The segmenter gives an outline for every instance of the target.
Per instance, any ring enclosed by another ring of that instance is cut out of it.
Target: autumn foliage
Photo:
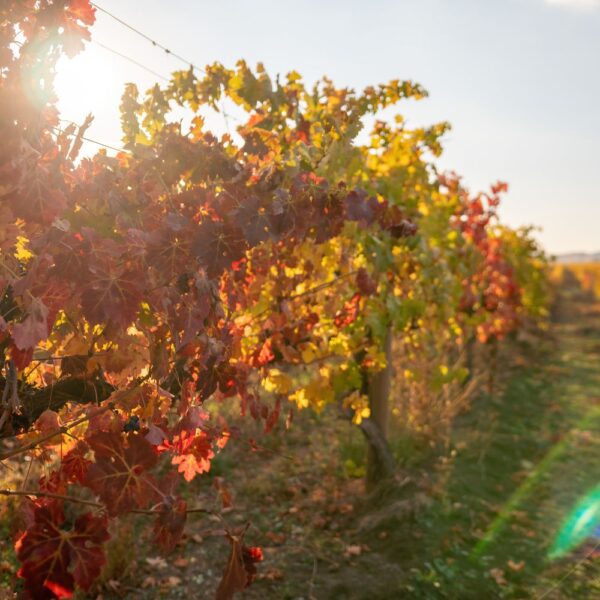
[[[61,128],[52,87],[52,73],[59,55],[80,52],[95,18],[89,0],[4,1],[0,9],[0,347],[2,358],[0,433],[6,441],[0,460],[27,455],[47,464],[49,473],[20,493],[24,525],[15,545],[24,585],[31,598],[70,597],[76,587],[88,590],[101,572],[111,523],[126,513],[137,512],[152,520],[155,540],[166,552],[173,549],[182,535],[188,514],[203,508],[188,506],[178,491],[182,483],[209,472],[212,458],[241,433],[207,411],[208,403],[235,397],[241,413],[263,422],[268,432],[291,407],[320,409],[336,402],[356,424],[370,416],[364,388],[372,374],[387,366],[381,343],[390,329],[413,351],[432,334],[458,347],[473,335],[483,344],[511,333],[538,310],[522,301],[530,280],[519,281],[517,266],[532,263],[535,246],[511,263],[495,210],[505,186],[498,184],[486,195],[471,197],[454,175],[438,175],[430,161],[439,151],[445,124],[414,131],[377,121],[368,145],[354,142],[363,117],[407,99],[426,95],[416,83],[395,81],[357,94],[324,80],[308,91],[295,72],[284,83],[272,81],[260,66],[255,74],[241,61],[234,70],[211,64],[200,80],[192,69],[174,73],[168,86],[152,88],[142,99],[132,84],[126,88],[121,105],[125,150],[113,157],[104,152],[77,161],[86,126]],[[221,534],[231,545],[218,598],[229,598],[252,582],[262,554],[242,542],[247,530],[224,527]],[[224,97],[248,113],[235,138],[206,131],[199,108],[217,109]],[[189,129],[168,120],[169,109],[178,104],[192,113]],[[512,232],[512,248],[523,248],[524,235]]]

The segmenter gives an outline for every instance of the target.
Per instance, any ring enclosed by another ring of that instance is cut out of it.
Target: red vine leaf
[[[60,425],[59,415],[54,411],[50,409],[46,409],[38,418],[35,423],[35,427],[42,435],[46,435],[55,432],[59,429]]]
[[[381,211],[382,207],[375,197],[369,196],[364,191],[351,191],[345,198],[346,218],[351,221],[356,221],[362,226],[367,226],[373,223],[376,218]]]
[[[76,446],[64,455],[62,461],[61,470],[65,475],[68,481],[71,483],[76,482],[83,483],[91,461],[86,458],[86,454],[88,450],[87,445],[83,442],[78,442]]]
[[[68,11],[73,17],[88,25],[92,25],[95,20],[95,15],[96,9],[90,4],[89,0],[71,0],[69,4]]]
[[[146,471],[154,467],[157,461],[157,456],[151,444],[142,435],[129,435],[127,447],[124,444],[122,435],[114,432],[97,432],[88,439],[89,446],[94,450],[95,462],[89,467],[84,481],[85,485],[91,488],[107,506],[108,513],[112,516],[147,506],[155,495],[155,484]]]
[[[247,547],[243,545],[243,539],[247,527],[242,527],[226,534],[231,544],[231,549],[229,558],[216,594],[216,600],[231,600],[236,592],[240,592],[247,588],[254,581],[257,572],[255,564],[263,560],[262,550],[257,547]]]
[[[103,261],[90,267],[90,273],[93,278],[82,294],[81,301],[85,317],[93,323],[106,323],[110,321],[122,327],[127,327],[133,320],[139,308],[142,297],[142,291],[140,285],[140,274],[133,271],[127,271],[109,261]]]
[[[34,299],[29,308],[25,319],[20,323],[14,325],[12,332],[12,336],[15,346],[21,351],[36,347],[39,342],[46,339],[49,333],[49,323],[48,325],[49,310],[40,299]]]
[[[235,260],[239,260],[243,255],[247,245],[242,232],[233,226],[228,226],[221,222],[217,221],[206,220],[199,226],[199,230],[192,243],[192,252],[206,269],[208,277],[216,277]]]
[[[356,284],[359,291],[363,296],[369,296],[373,294],[377,291],[377,284],[369,274],[365,268],[361,267],[358,271],[356,277]]]
[[[172,551],[182,536],[187,517],[187,504],[184,500],[167,497],[160,507],[160,511],[154,525],[154,538],[157,544],[166,552]]]
[[[359,312],[361,295],[357,293],[352,296],[352,298],[345,303],[343,308],[336,313],[334,322],[337,327],[342,328],[351,324],[358,318]]]
[[[61,503],[55,500],[35,508],[33,524],[28,528],[15,545],[18,557],[22,564],[18,574],[25,579],[25,588],[34,599],[55,598],[71,598],[75,584],[87,591],[98,576],[106,561],[102,545],[110,537],[107,531],[107,517],[86,513],[79,516],[71,529],[66,528],[65,518]]]
[[[186,481],[191,481],[197,474],[201,474],[210,470],[211,461],[214,456],[213,445],[213,440],[206,432],[199,430],[184,430],[173,437],[172,441],[166,440],[158,446],[158,452],[170,451],[175,454],[171,461],[173,465],[178,465],[178,471],[183,474]]]

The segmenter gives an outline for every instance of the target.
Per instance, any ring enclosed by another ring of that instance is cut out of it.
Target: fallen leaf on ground
[[[345,548],[344,555],[348,557],[353,556],[357,556],[361,555],[362,551],[362,547],[359,545],[350,545]]]
[[[504,575],[504,571],[503,570],[498,568],[494,568],[489,571],[490,574],[493,578],[498,586],[502,587],[507,585],[507,582]]]
[[[179,568],[183,568],[187,567],[190,561],[186,558],[184,557],[179,557],[173,561],[173,565]]]
[[[523,560],[518,562],[514,562],[512,559],[509,559],[507,563],[508,567],[512,570],[517,572],[522,570],[525,565],[525,563]]]
[[[120,582],[116,580],[112,579],[111,579],[106,583],[106,587],[111,590],[115,592],[119,592],[118,591],[121,586]]]
[[[167,563],[165,559],[161,557],[146,557],[146,562],[151,566],[155,568],[162,569],[167,567]]]
[[[161,582],[161,584],[170,587],[178,587],[181,583],[182,582],[181,578],[180,578],[176,576],[170,576]]]

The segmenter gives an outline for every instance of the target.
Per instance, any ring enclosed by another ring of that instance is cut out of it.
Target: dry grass
[[[468,409],[474,397],[485,387],[485,383],[490,377],[489,361],[485,360],[481,352],[468,358],[466,349],[459,349],[455,345],[430,339],[427,348],[423,345],[414,352],[399,345],[394,354],[394,379],[392,387],[391,404],[394,420],[405,434],[419,438],[429,447],[432,443],[443,448],[447,444],[454,420],[459,414]]]

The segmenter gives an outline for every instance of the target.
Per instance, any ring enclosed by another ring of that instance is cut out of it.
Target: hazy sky
[[[261,60],[271,73],[301,72],[309,83],[326,73],[338,86],[362,87],[396,78],[414,79],[429,89],[430,97],[418,103],[407,103],[403,111],[410,124],[426,124],[447,119],[453,125],[440,166],[458,171],[473,190],[500,179],[510,182],[510,192],[500,213],[510,225],[537,224],[543,228],[540,237],[549,252],[600,251],[600,0],[252,0],[98,0],[98,4],[200,66],[217,60],[230,67],[241,57],[252,65]],[[89,111],[97,117],[89,136],[119,146],[118,104],[124,82],[133,81],[144,89],[156,80],[151,74],[92,43],[85,52],[72,61],[62,61],[57,84],[63,118],[79,120]],[[183,66],[99,11],[92,38],[128,55],[164,76]]]

